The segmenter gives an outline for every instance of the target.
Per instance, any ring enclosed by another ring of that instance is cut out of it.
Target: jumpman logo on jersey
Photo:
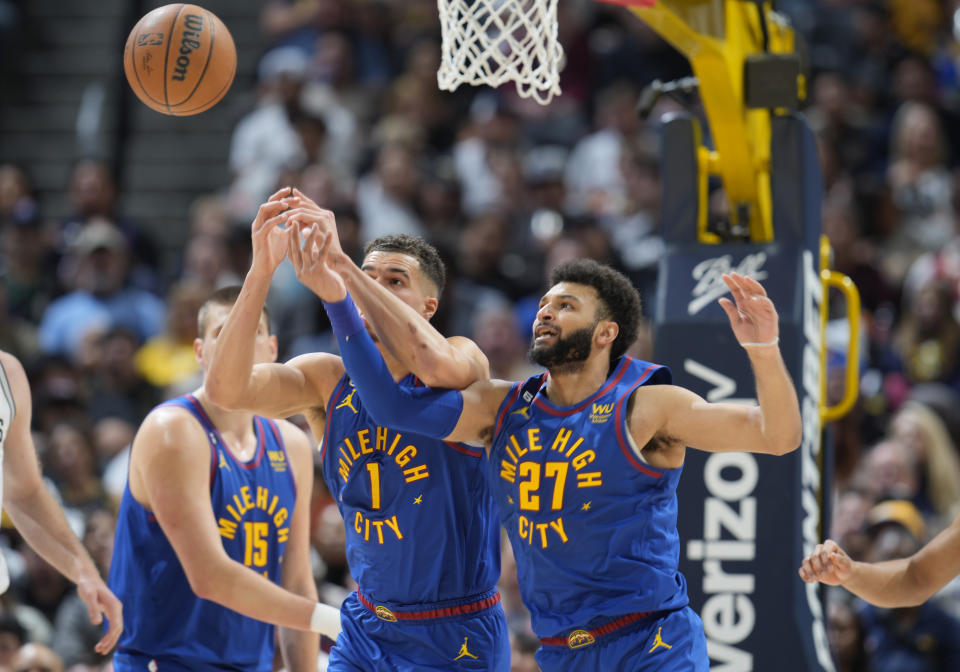
[[[226,468],[228,471],[231,470],[229,465],[225,459],[224,455],[223,455],[222,451],[218,451],[219,459],[218,468]]]
[[[335,410],[345,407],[350,408],[354,414],[358,413],[357,409],[353,406],[353,397],[358,390],[354,387],[347,396],[346,396],[342,402],[335,406]]]
[[[511,415],[516,414],[522,415],[525,419],[529,420],[530,418],[529,412],[530,406],[526,406],[511,412]]]
[[[455,661],[465,657],[474,658],[472,659],[477,659],[479,657],[469,652],[467,643],[469,638],[465,637],[463,645],[460,648],[458,656],[453,660]]]
[[[662,631],[662,627],[659,627],[655,637],[654,643],[652,647],[647,653],[651,653],[659,647],[662,647],[668,649],[672,649],[672,645],[667,644],[663,641],[661,637]]]
[[[416,497],[413,503],[416,504],[421,504],[423,496],[422,493],[417,497]]]

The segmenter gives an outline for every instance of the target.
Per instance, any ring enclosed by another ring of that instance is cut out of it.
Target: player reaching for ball
[[[735,300],[720,299],[736,337],[747,352],[755,374],[759,406],[707,402],[686,389],[670,385],[669,369],[624,355],[636,336],[640,313],[639,295],[625,276],[592,260],[577,260],[557,266],[533,324],[532,359],[549,371],[520,382],[482,380],[461,391],[414,388],[397,385],[346,291],[351,263],[331,242],[333,233],[311,229],[299,271],[303,281],[325,300],[343,360],[360,400],[376,423],[402,431],[418,431],[451,441],[482,441],[487,445],[489,481],[517,561],[520,590],[542,644],[536,658],[542,670],[692,670],[707,672],[709,663],[703,625],[689,606],[684,577],[678,572],[677,487],[687,446],[708,451],[745,451],[782,455],[797,448],[801,435],[801,417],[795,390],[779,352],[777,312],[759,282],[733,273],[723,277]],[[365,316],[371,311],[366,296],[360,299]],[[399,329],[401,335],[414,327],[410,322]]]
[[[499,531],[483,465],[482,449],[426,438],[425,428],[400,430],[371,419],[339,357],[324,353],[307,354],[283,364],[256,363],[254,355],[258,321],[274,271],[288,253],[299,269],[300,248],[299,223],[321,221],[335,229],[334,217],[301,194],[284,189],[262,206],[253,227],[253,261],[236,304],[219,335],[219,347],[205,382],[208,395],[220,405],[280,417],[303,413],[322,444],[323,475],[345,521],[348,566],[359,587],[341,606],[343,630],[329,658],[330,672],[469,670],[505,672],[510,668],[508,631],[496,584],[500,574]],[[373,346],[378,358],[389,361],[391,386],[395,378],[413,394],[424,383],[458,388],[489,377],[487,359],[471,340],[443,337],[429,325],[444,283],[444,267],[435,248],[412,236],[385,236],[368,244],[362,271],[354,266],[353,280],[377,302],[378,327],[391,334]]]
[[[319,631],[335,639],[340,627],[338,610],[319,603],[309,560],[309,512],[314,465],[307,437],[294,425],[223,408],[212,402],[202,389],[159,405],[148,414],[133,440],[127,485],[120,506],[109,584],[125,603],[127,627],[112,663],[118,672],[138,670],[209,671],[229,669],[268,672],[273,669],[275,624],[287,670],[299,672],[316,671]],[[204,371],[223,345],[217,339],[240,289],[226,287],[214,293],[200,308],[194,351]],[[274,362],[277,351],[276,337],[269,335],[269,316],[262,310],[257,316],[251,356],[260,362]]]

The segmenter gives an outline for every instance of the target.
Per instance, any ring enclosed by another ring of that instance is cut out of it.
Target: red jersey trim
[[[642,464],[635,456],[624,435],[624,426],[623,409],[624,403],[630,396],[636,388],[643,384],[647,380],[658,365],[652,364],[643,371],[639,378],[628,390],[617,403],[615,417],[616,429],[618,444],[621,450],[626,458],[634,468],[643,473],[654,478],[660,478],[662,473]]]

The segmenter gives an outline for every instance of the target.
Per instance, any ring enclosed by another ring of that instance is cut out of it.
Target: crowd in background
[[[45,474],[99,568],[108,571],[116,507],[125,486],[128,445],[141,419],[156,403],[199,385],[193,350],[197,308],[211,290],[241,281],[249,263],[249,225],[258,205],[279,186],[294,185],[335,213],[343,248],[358,261],[365,242],[388,232],[422,235],[442,251],[451,278],[433,323],[445,334],[471,336],[488,355],[494,377],[517,380],[534,370],[525,358],[531,321],[549,269],[569,257],[589,257],[614,265],[634,280],[651,315],[662,250],[656,120],[680,104],[664,97],[646,121],[635,113],[638,93],[653,80],[689,75],[688,63],[624,9],[577,0],[563,0],[559,7],[560,38],[566,54],[561,96],[546,108],[518,97],[512,88],[437,90],[440,40],[435,0],[267,0],[260,19],[266,48],[258,66],[257,103],[236,125],[227,157],[233,181],[190,208],[182,248],[172,257],[118,207],[118,181],[98,156],[78,160],[67,189],[74,214],[63,221],[50,221],[32,194],[30,176],[13,164],[0,166],[0,346],[25,362],[34,392],[34,434]],[[778,5],[806,40],[809,97],[803,110],[817,138],[824,181],[823,228],[834,248],[834,268],[852,277],[862,293],[861,396],[852,413],[830,427],[837,457],[829,534],[857,558],[874,560],[910,554],[960,512],[960,146],[960,23],[956,0],[783,0]],[[0,670],[98,670],[106,663],[91,654],[97,635],[72,587],[5,527],[3,551],[13,574],[13,588],[0,599]],[[917,609],[881,610],[857,602],[841,589],[828,592],[829,636],[840,671],[960,670],[960,582]],[[336,348],[323,309],[286,264],[275,275],[269,302],[283,357]],[[353,587],[344,558],[342,521],[318,471],[315,480],[312,557],[322,598],[336,605]],[[509,544],[504,544],[502,598],[513,632],[515,671],[536,670],[531,653],[538,646],[519,598]],[[839,318],[828,329],[828,340],[842,353],[847,329]],[[634,351],[652,358],[649,330]],[[832,360],[830,394],[841,384]]]

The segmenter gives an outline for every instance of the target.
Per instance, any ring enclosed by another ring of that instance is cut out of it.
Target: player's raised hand
[[[327,264],[327,257],[331,250],[334,236],[329,232],[322,231],[317,222],[306,225],[291,226],[288,235],[288,252],[298,279],[322,300],[328,302],[341,301],[346,295],[346,289],[343,278]],[[304,242],[301,247],[301,236]]]
[[[835,541],[827,539],[823,544],[818,544],[812,553],[803,560],[798,572],[800,576],[805,582],[812,583],[819,581],[829,585],[840,585],[849,578],[852,572],[853,561]]]
[[[725,297],[719,299],[719,303],[729,318],[732,329],[739,343],[745,347],[758,346],[776,346],[779,332],[778,316],[772,301],[768,298],[765,290],[755,279],[735,273],[731,273],[721,276],[733,296],[733,301]]]
[[[320,229],[321,233],[329,233],[332,237],[328,254],[327,263],[331,265],[333,260],[343,254],[341,249],[335,216],[332,211],[322,208],[294,187],[291,196],[287,199],[292,208],[288,212],[288,225],[292,226],[296,225],[302,229],[306,226],[316,224]]]
[[[95,625],[101,625],[105,616],[109,623],[109,629],[95,646],[95,650],[102,655],[106,655],[111,651],[118,640],[123,630],[122,604],[110,590],[99,576],[80,578],[77,583],[78,595],[87,606],[90,620]]]
[[[289,186],[278,191],[265,203],[261,205],[251,228],[252,254],[251,272],[269,277],[283,260],[287,253],[287,231],[279,226],[287,219],[287,215],[290,205],[283,195],[289,191]]]

